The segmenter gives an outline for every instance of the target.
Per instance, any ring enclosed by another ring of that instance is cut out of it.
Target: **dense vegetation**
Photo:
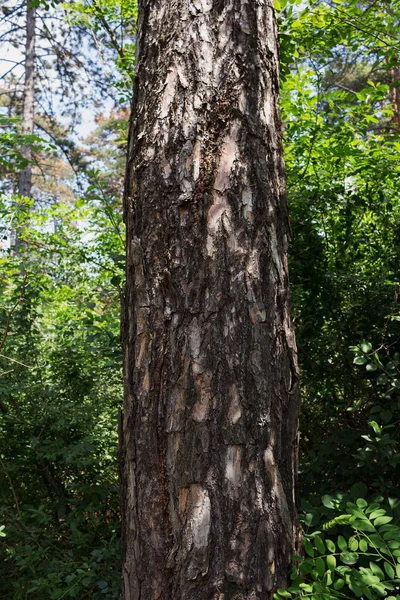
[[[29,136],[22,128],[24,3],[1,2],[0,43],[13,49],[1,65],[0,104],[0,513],[0,597],[6,599],[119,598],[118,410],[122,403],[119,306],[124,270],[124,232],[120,209],[134,51],[135,3],[124,0],[86,0],[80,3],[37,2],[38,24],[37,78],[35,86],[35,129]],[[282,597],[355,598],[400,597],[400,492],[400,315],[398,301],[400,278],[400,3],[396,0],[344,0],[333,2],[276,3],[281,33],[282,84],[281,99],[292,228],[291,261],[292,298],[302,376],[302,411],[300,476],[306,560],[298,559],[289,591],[280,592]],[[32,147],[33,181],[31,199],[17,195],[18,172],[27,165],[23,147]],[[79,122],[95,119],[88,133]]]

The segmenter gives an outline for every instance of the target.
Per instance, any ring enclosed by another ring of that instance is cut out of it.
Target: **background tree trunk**
[[[288,220],[278,105],[278,60],[276,24],[271,0],[142,0],[139,21],[137,70],[130,135],[125,201],[127,232],[127,282],[124,331],[126,396],[121,435],[123,531],[123,600],[229,600],[271,599],[273,590],[286,584],[291,555],[298,547],[299,535],[296,513],[299,392],[295,342],[289,312],[287,261]]]
[[[23,101],[22,122],[22,132],[26,135],[32,135],[34,128],[34,105],[35,83],[35,59],[36,15],[36,8],[27,0],[26,17],[26,36],[25,59],[25,71]],[[25,144],[21,150],[21,155],[29,161],[26,167],[19,172],[17,190],[19,195],[30,198],[32,193],[32,167],[31,163],[32,155],[32,148],[31,144]],[[21,240],[17,226],[11,233],[10,245],[13,253],[19,254],[21,247]]]
[[[35,76],[35,39],[36,17],[36,7],[27,2],[26,23],[25,79],[24,86],[23,109],[22,121],[23,133],[29,135],[33,135],[34,119],[34,98]],[[32,168],[30,162],[24,169],[20,171],[18,185],[18,193],[25,197],[31,197],[32,179]],[[30,161],[32,157],[31,145],[24,146],[21,153],[26,159]]]

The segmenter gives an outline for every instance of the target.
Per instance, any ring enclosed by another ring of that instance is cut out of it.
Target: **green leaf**
[[[366,369],[368,372],[372,372],[377,370],[378,368],[378,366],[374,363],[370,363],[366,365]]]
[[[355,519],[352,523],[352,524],[354,528],[364,532],[371,532],[371,533],[375,532],[375,528],[372,524],[368,519],[364,518],[365,519]]]
[[[340,555],[341,560],[344,564],[349,565],[355,564],[358,560],[358,555],[357,553],[347,552],[342,552]]]
[[[380,597],[385,597],[386,595],[386,591],[382,584],[375,584],[371,586],[371,589],[375,591]]]
[[[325,507],[330,508],[334,508],[335,506],[332,502],[332,496],[331,496],[327,494],[322,497],[322,503]]]
[[[325,547],[324,543],[320,537],[321,536],[316,535],[314,538],[314,542],[315,546],[320,553],[323,554],[325,553]]]
[[[327,548],[329,552],[333,553],[336,551],[336,547],[333,541],[326,539],[325,542]]]
[[[353,536],[349,538],[348,545],[349,550],[354,551],[358,550],[358,541],[356,537]]]
[[[347,543],[343,536],[339,535],[338,537],[337,544],[338,542],[338,547],[343,551],[347,550]]]
[[[332,555],[327,555],[326,557],[326,561],[328,569],[332,571],[334,571],[336,567],[336,557]]]
[[[392,420],[393,416],[393,414],[391,411],[387,410],[384,410],[379,413],[381,418],[384,423],[388,423]]]
[[[381,551],[383,551],[387,550],[387,547],[384,541],[379,534],[372,534],[368,536],[371,543],[372,543],[374,547]]]
[[[384,509],[380,509],[372,512],[371,513],[369,516],[370,519],[374,519],[378,517],[382,516],[386,514],[386,512]]]
[[[318,574],[321,579],[324,575],[326,570],[324,561],[321,557],[317,557],[315,561],[315,567]]]
[[[375,527],[377,527],[381,525],[384,525],[391,522],[393,520],[392,517],[387,516],[383,516],[375,519],[374,522]]]
[[[356,597],[361,597],[363,592],[363,590],[362,586],[359,585],[359,582],[354,579],[351,578],[348,584],[349,587]]]
[[[358,498],[356,501],[357,506],[362,509],[363,508],[367,507],[368,505],[367,501],[363,498]]]
[[[383,572],[379,566],[375,563],[374,562],[370,562],[369,565],[371,570],[373,574],[377,576],[382,580],[386,579],[385,578],[385,576]]]
[[[363,342],[360,347],[361,347],[361,350],[366,354],[370,352],[371,352],[372,348],[372,344],[368,342]]]
[[[345,583],[344,579],[340,578],[336,580],[333,585],[334,589],[338,591],[344,587]]]
[[[366,357],[362,356],[358,356],[354,358],[353,363],[357,365],[362,365],[366,364],[368,360]]]
[[[393,568],[389,563],[385,561],[384,564],[384,568],[387,574],[390,579],[394,579],[395,573]]]
[[[380,504],[379,504],[375,502],[375,503],[370,504],[366,509],[365,511],[367,514],[372,512],[380,508]]]
[[[359,542],[359,548],[362,552],[366,552],[368,549],[368,544],[366,540],[365,539],[361,539]]]
[[[307,559],[299,565],[299,569],[302,574],[305,575],[309,574],[312,570],[314,566],[313,560]]]
[[[288,591],[284,589],[279,589],[278,588],[277,593],[280,596],[278,597],[290,598],[292,597],[291,593]]]
[[[358,482],[351,487],[350,492],[351,495],[353,499],[364,498],[367,494],[368,490],[367,486],[364,483]]]
[[[310,557],[314,557],[314,549],[309,541],[305,537],[303,544],[304,542],[304,548],[306,552]]]
[[[104,589],[108,587],[108,585],[107,581],[103,580],[99,580],[95,583],[97,583],[97,585],[100,589]]]

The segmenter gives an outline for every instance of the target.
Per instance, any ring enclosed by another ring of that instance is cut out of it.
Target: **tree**
[[[125,376],[125,405],[121,430],[121,467],[123,523],[123,599],[270,599],[275,589],[286,585],[291,556],[299,547],[299,533],[296,516],[298,415],[299,401],[296,350],[289,310],[287,259],[288,222],[278,103],[278,54],[274,11],[269,0],[254,2],[197,0],[154,3],[143,0],[140,8],[134,106],[130,130],[125,198],[125,217],[127,228],[127,281],[124,316]]]
[[[34,121],[34,98],[35,76],[35,31],[36,7],[28,2],[26,9],[26,40],[25,63],[25,77],[23,103],[23,114],[22,121],[23,133],[27,135],[33,135]],[[32,150],[31,145],[27,145],[22,149],[22,154],[28,162],[27,166],[19,172],[18,191],[21,196],[31,197],[32,181],[32,168],[31,164],[32,154]]]

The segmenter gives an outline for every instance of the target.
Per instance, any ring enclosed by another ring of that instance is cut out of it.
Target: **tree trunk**
[[[35,38],[36,16],[36,8],[27,0],[26,25],[26,42],[25,65],[25,76],[23,106],[22,127],[24,135],[32,135],[34,124],[34,98],[35,76]],[[27,197],[31,197],[32,180],[32,168],[30,163],[19,173],[18,188],[18,193],[22,196]],[[32,155],[31,145],[27,144],[22,149],[21,153],[27,160],[31,161]]]
[[[286,583],[292,553],[298,550],[299,534],[296,513],[299,392],[295,342],[290,318],[287,261],[288,218],[280,131],[277,32],[271,0],[142,0],[139,15],[137,67],[125,194],[125,217],[127,228],[127,279],[123,331],[125,351],[125,404],[121,433],[121,469],[123,524],[123,600],[265,600]]]
[[[400,67],[396,66],[391,68],[391,77],[393,85],[391,91],[393,110],[393,122],[398,129],[400,126]]]

